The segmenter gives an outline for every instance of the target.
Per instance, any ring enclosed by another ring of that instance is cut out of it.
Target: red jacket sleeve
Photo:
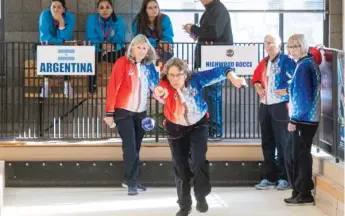
[[[309,52],[313,57],[316,63],[319,65],[322,63],[322,58],[320,50],[316,48],[312,47],[309,49]]]
[[[264,74],[262,74],[266,72],[265,71],[266,58],[265,58],[261,60],[254,71],[251,82],[252,84],[253,85],[258,82],[259,83],[264,86],[265,86],[265,81],[263,79]]]
[[[112,69],[112,72],[110,78],[108,82],[107,91],[106,103],[105,110],[106,113],[113,113],[115,108],[115,105],[119,89],[121,85],[124,75],[126,68],[126,64],[125,64],[127,60],[125,56],[117,60]]]
[[[170,85],[168,82],[168,81],[163,80],[159,82],[158,85],[159,86],[163,87],[164,88],[169,89]]]

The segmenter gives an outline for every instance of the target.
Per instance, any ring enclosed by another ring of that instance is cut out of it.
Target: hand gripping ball
[[[155,120],[149,117],[147,117],[143,119],[142,122],[142,128],[146,131],[151,131],[155,126]]]

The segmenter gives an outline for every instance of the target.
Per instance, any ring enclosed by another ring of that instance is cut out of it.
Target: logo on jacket
[[[134,70],[132,69],[130,69],[128,74],[130,75],[134,75]]]
[[[226,51],[226,55],[229,57],[233,57],[234,55],[234,50],[233,49],[229,49]]]
[[[115,35],[115,31],[113,29],[111,32],[111,36],[113,37]]]

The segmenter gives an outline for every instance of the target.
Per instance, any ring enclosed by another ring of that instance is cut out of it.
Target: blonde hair
[[[308,42],[307,44],[306,38],[304,34],[295,34],[291,36],[290,36],[287,42],[287,46],[292,46],[297,44],[301,49],[301,55],[303,56],[307,54],[309,49]],[[288,53],[290,56],[290,52],[288,48]]]
[[[129,60],[135,62],[135,58],[132,53],[132,48],[137,45],[140,44],[146,43],[148,45],[148,49],[147,56],[143,59],[143,63],[145,64],[149,64],[153,63],[157,60],[157,56],[155,50],[147,38],[147,37],[142,34],[139,34],[133,38],[127,50],[127,54],[126,55],[128,59]]]
[[[170,59],[165,63],[163,70],[160,74],[160,79],[162,80],[166,80],[168,81],[167,77],[169,69],[174,66],[176,67],[186,75],[187,77],[186,81],[190,80],[192,73],[189,69],[187,63],[183,60],[177,57],[174,57]]]

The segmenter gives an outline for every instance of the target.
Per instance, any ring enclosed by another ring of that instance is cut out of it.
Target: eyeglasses
[[[275,45],[275,42],[265,41],[264,44],[267,45]]]
[[[295,45],[291,46],[287,46],[288,49],[296,49],[301,47],[301,45]]]
[[[175,78],[180,79],[184,74],[185,73],[171,74],[169,73],[167,74],[168,78],[172,79]]]

